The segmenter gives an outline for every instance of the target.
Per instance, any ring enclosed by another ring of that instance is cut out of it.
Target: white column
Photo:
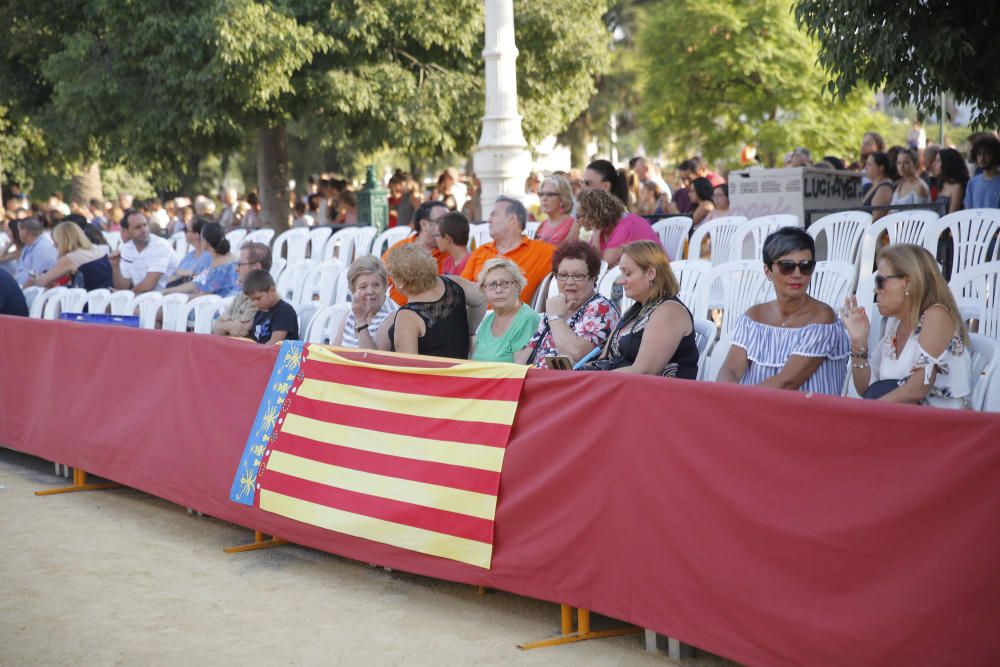
[[[473,157],[474,170],[481,183],[481,202],[483,218],[487,217],[497,197],[502,194],[519,198],[523,196],[525,181],[531,168],[532,160],[521,127],[521,118],[517,110],[516,66],[517,50],[515,43],[513,0],[485,0],[485,46],[484,50],[486,95],[482,132],[478,147]]]

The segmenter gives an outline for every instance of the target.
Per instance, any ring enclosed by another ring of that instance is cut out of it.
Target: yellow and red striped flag
[[[490,568],[495,510],[504,454],[527,367],[510,364],[484,363],[344,350],[316,345],[289,344],[283,347],[251,437],[234,486],[234,501],[247,502],[252,491],[253,503],[266,511],[346,534],[486,568]],[[302,357],[296,368],[291,358],[297,350]]]

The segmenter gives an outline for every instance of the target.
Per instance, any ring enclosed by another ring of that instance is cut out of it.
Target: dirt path
[[[558,606],[503,593],[478,594],[474,587],[372,568],[364,564],[296,546],[228,556],[221,548],[247,541],[247,531],[216,520],[189,516],[183,508],[130,489],[39,497],[32,491],[62,485],[49,463],[0,448],[0,506],[3,515],[0,554],[0,665],[18,667],[33,665],[241,665],[477,665],[677,665],[665,657],[644,652],[640,636],[613,638],[527,652],[516,649],[517,642],[545,637],[558,626]],[[685,667],[717,667],[728,662],[708,657],[682,661]]]

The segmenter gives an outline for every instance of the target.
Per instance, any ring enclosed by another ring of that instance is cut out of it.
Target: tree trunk
[[[289,173],[287,151],[286,126],[282,124],[257,130],[257,170],[259,195],[262,208],[260,217],[262,225],[273,228],[279,233],[289,228],[289,191],[288,187]]]
[[[71,191],[70,200],[82,204],[86,204],[92,199],[103,200],[102,185],[99,163],[95,162],[88,165],[84,165],[80,171],[72,177],[71,184]]]

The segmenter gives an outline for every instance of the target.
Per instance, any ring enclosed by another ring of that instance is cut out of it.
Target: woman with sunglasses
[[[601,260],[596,250],[590,244],[580,241],[567,241],[556,248],[552,258],[552,267],[559,293],[547,298],[544,316],[529,343],[514,355],[515,362],[546,369],[546,357],[556,355],[567,356],[574,364],[596,348],[602,347],[620,319],[619,309],[608,299],[595,291],[595,285],[600,272]]]
[[[885,247],[880,253],[876,278],[877,309],[887,320],[884,333],[877,347],[869,353],[868,346],[870,324],[867,312],[857,305],[856,297],[849,297],[841,314],[850,336],[852,378],[858,394],[886,401],[929,405],[948,408],[968,408],[971,391],[971,359],[968,350],[968,334],[953,296],[933,256],[925,249],[917,245],[898,244]]]
[[[801,228],[787,227],[775,231],[766,238],[763,250],[764,271],[768,279],[774,283],[775,300],[753,306],[739,318],[732,333],[732,345],[717,378],[719,382],[734,382],[833,395],[839,395],[843,389],[846,362],[850,352],[850,343],[844,326],[830,307],[810,296],[808,290],[815,265],[815,246],[812,237]]]
[[[477,278],[490,310],[483,319],[477,330],[474,350],[471,356],[472,360],[514,363],[514,353],[520,350],[529,342],[541,316],[529,306],[520,300],[520,295],[526,283],[525,275],[519,266],[507,257],[488,259]]]

